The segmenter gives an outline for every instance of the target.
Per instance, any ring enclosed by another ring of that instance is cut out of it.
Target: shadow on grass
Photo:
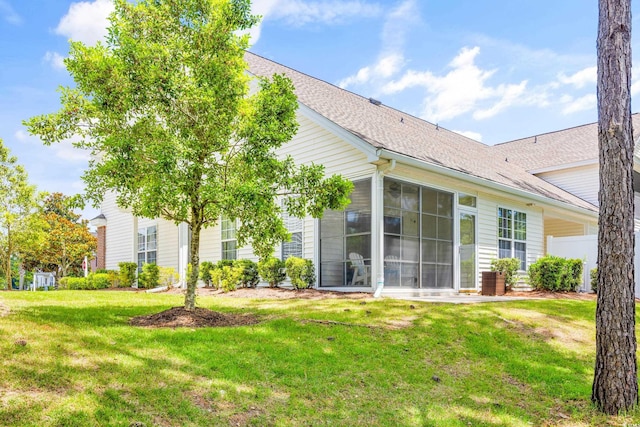
[[[30,327],[27,349],[3,346],[3,351],[22,352],[1,366],[0,374],[9,388],[26,395],[34,390],[56,399],[24,408],[21,421],[16,422],[16,413],[4,404],[0,413],[0,424],[13,425],[129,425],[137,421],[150,425],[308,425],[333,424],[366,425],[508,426],[573,423],[602,424],[610,419],[595,413],[588,403],[594,354],[567,350],[544,337],[504,322],[505,306],[535,311],[571,322],[588,320],[591,309],[582,302],[534,302],[468,306],[417,304],[396,301],[356,302],[254,302],[244,305],[261,314],[275,314],[278,318],[248,327],[156,330],[131,327],[127,323],[130,317],[162,311],[172,306],[163,304],[136,306],[134,300],[131,307],[101,305],[73,308],[53,304],[26,306],[12,314],[0,331],[12,324]],[[307,319],[330,319],[344,324],[315,324]],[[387,320],[406,319],[402,327],[391,327]],[[636,420],[634,413],[622,421]]]

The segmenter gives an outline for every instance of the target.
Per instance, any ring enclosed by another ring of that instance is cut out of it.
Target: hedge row
[[[204,281],[206,285],[228,292],[241,287],[256,287],[261,278],[272,287],[277,287],[289,276],[295,289],[302,289],[312,287],[315,283],[315,271],[312,261],[296,257],[289,257],[286,262],[274,257],[271,257],[257,263],[247,259],[234,260],[222,260],[216,263],[205,261],[200,264],[200,279]]]

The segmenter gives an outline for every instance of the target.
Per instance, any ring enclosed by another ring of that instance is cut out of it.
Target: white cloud
[[[111,0],[94,0],[93,2],[87,1],[76,2],[71,4],[66,15],[63,16],[55,30],[56,34],[63,35],[75,41],[81,41],[86,44],[91,45],[104,38],[107,34],[108,18],[109,14],[114,11],[114,6]]]
[[[637,95],[640,94],[640,79],[639,79],[634,82],[632,78],[632,83],[630,89],[631,95],[632,97]]]
[[[473,113],[473,118],[477,120],[486,119],[492,117],[511,106],[517,103],[522,97],[526,89],[527,81],[525,80],[519,84],[501,85],[496,88],[495,91],[501,97],[499,101],[489,108],[477,110]]]
[[[390,12],[385,22],[381,36],[382,42],[382,47],[377,59],[373,64],[361,68],[356,73],[341,80],[338,84],[341,88],[346,88],[350,86],[362,85],[378,81],[382,79],[387,79],[398,73],[404,66],[406,61],[403,54],[403,50],[405,42],[406,34],[411,25],[418,21],[418,12],[415,0],[405,0],[395,9]]]
[[[336,0],[326,1],[278,0],[255,0],[252,5],[252,13],[262,16],[262,22],[256,25],[249,30],[252,45],[259,40],[261,32],[261,25],[265,22],[271,20],[281,20],[289,25],[297,27],[315,23],[330,24],[335,24],[347,22],[355,18],[379,16],[383,9],[379,5],[362,0],[340,1]]]
[[[480,142],[482,142],[482,136],[480,133],[472,131],[463,131],[453,130],[453,132],[457,133],[466,137],[474,140]]]
[[[562,98],[566,103],[562,110],[562,114],[567,115],[577,112],[582,111],[593,109],[597,108],[597,98],[595,94],[588,94],[573,100],[572,96],[566,97],[566,96]]]
[[[390,54],[387,56],[380,57],[378,61],[375,64],[361,68],[356,74],[349,76],[341,80],[338,84],[340,87],[345,88],[350,86],[366,84],[377,78],[387,78],[391,77],[401,70],[404,64],[404,57],[400,54]]]
[[[22,23],[22,17],[16,13],[11,4],[6,0],[0,0],[0,14],[6,22],[11,24],[18,25]]]
[[[489,118],[497,114],[512,105],[521,101],[527,85],[526,80],[516,84],[503,84],[493,87],[487,84],[488,80],[495,74],[497,70],[483,70],[475,64],[475,60],[480,51],[479,47],[468,48],[464,47],[459,53],[449,64],[450,71],[442,76],[435,75],[430,71],[419,71],[409,70],[398,80],[389,82],[382,87],[382,92],[388,94],[398,93],[414,87],[424,87],[428,93],[424,101],[423,117],[434,122],[451,119],[468,112],[473,112],[473,117],[477,120]],[[493,105],[487,108],[480,108],[481,101],[493,101]]]
[[[567,85],[571,85],[579,89],[587,85],[591,84],[595,84],[597,79],[597,66],[591,66],[583,69],[573,74],[568,76],[562,72],[558,76],[558,81],[563,84]]]
[[[59,143],[53,144],[50,146],[55,153],[56,157],[64,160],[70,162],[86,162],[90,159],[90,155],[89,151],[80,149],[73,146],[73,140],[65,140]]]
[[[51,153],[56,157],[63,160],[68,163],[74,163],[87,162],[90,158],[90,151],[74,147],[73,143],[79,141],[79,137],[74,137],[62,141],[58,143],[54,143],[48,146],[44,146],[41,140],[36,136],[30,135],[23,129],[19,129],[14,133],[14,137],[21,142],[30,144],[34,146],[38,146]]]
[[[58,53],[56,52],[47,51],[44,56],[43,60],[48,63],[55,69],[62,69],[62,70],[66,69],[64,62],[64,57]]]
[[[30,137],[30,135],[25,131],[21,129],[14,133],[14,137],[18,140],[22,142],[23,142],[27,141]]]

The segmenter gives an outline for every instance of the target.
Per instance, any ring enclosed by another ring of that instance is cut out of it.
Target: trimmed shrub
[[[109,277],[110,286],[116,288],[121,287],[120,283],[119,271],[115,270],[108,270],[106,271]]]
[[[234,265],[235,260],[225,259],[221,259],[223,260],[219,260],[216,264],[216,267],[221,269],[224,267],[233,267]]]
[[[86,281],[86,289],[105,289],[111,287],[111,283],[110,278],[108,273],[92,273],[87,276]]]
[[[257,264],[251,260],[247,259],[242,259],[234,261],[234,268],[240,269],[241,273],[240,280],[240,286],[245,287],[252,288],[256,287],[260,280],[258,271]]]
[[[546,290],[554,292],[559,291],[575,291],[581,282],[583,265],[581,259],[568,259],[551,255],[548,255],[540,259],[530,266],[529,271],[529,280],[534,289],[539,290]]]
[[[314,266],[311,260],[309,260],[291,256],[285,261],[286,273],[290,278],[292,286],[296,289],[306,289],[312,287],[315,283],[315,271]]]
[[[225,266],[220,269],[217,269],[221,272],[220,285],[221,289],[225,292],[233,291],[237,289],[241,282],[242,272],[243,272],[242,268],[227,266]]]
[[[133,262],[122,262],[118,264],[119,268],[119,277],[120,287],[131,287],[135,284],[136,276],[137,268],[138,268],[137,264]]]
[[[493,259],[491,262],[491,271],[494,271],[503,273],[505,281],[505,287],[509,290],[516,284],[519,278],[517,272],[520,267],[520,260],[517,258],[502,258],[500,259]]]
[[[213,262],[207,261],[203,261],[205,262],[200,263],[199,275],[201,280],[205,283],[205,285],[209,287],[212,286],[212,281],[211,274],[212,270],[216,268],[216,266]]]
[[[179,275],[175,268],[169,267],[159,267],[159,286],[171,286],[175,284],[180,280]]]
[[[159,271],[158,266],[154,263],[145,263],[142,268],[142,272],[139,276],[138,281],[138,286],[141,288],[146,288],[148,289],[157,287],[159,284]]]
[[[73,290],[78,290],[87,289],[87,281],[85,278],[71,277],[66,277],[66,289]]]
[[[210,271],[211,277],[211,283],[215,290],[216,289],[220,289],[222,276],[222,269],[220,268],[215,267]]]
[[[263,260],[258,263],[258,271],[261,278],[269,284],[269,287],[276,287],[280,284],[286,279],[285,264],[282,260],[274,257],[270,257],[264,260]]]
[[[57,289],[61,290],[65,290],[68,289],[68,277],[61,277],[57,282]]]
[[[597,294],[598,281],[597,272],[598,271],[597,267],[590,269],[590,282],[592,291]]]

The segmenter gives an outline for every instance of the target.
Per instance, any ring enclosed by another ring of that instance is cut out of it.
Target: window
[[[233,260],[237,259],[237,255],[236,224],[235,220],[233,220],[226,218],[221,218],[221,230],[222,252],[222,259],[226,259]]]
[[[468,207],[472,208],[476,208],[476,197],[468,194],[460,193],[458,197],[458,205]]]
[[[520,261],[520,270],[526,270],[526,213],[504,208],[498,208],[498,254],[499,258],[518,258]]]
[[[139,228],[138,231],[138,271],[142,272],[142,266],[146,263],[156,263],[157,255],[157,227],[154,226]]]
[[[283,200],[282,208],[283,206],[282,214],[283,224],[291,235],[291,241],[284,241],[282,244],[281,256],[282,260],[286,260],[289,256],[299,257],[303,256],[302,234],[303,228],[303,220],[288,214]]]

